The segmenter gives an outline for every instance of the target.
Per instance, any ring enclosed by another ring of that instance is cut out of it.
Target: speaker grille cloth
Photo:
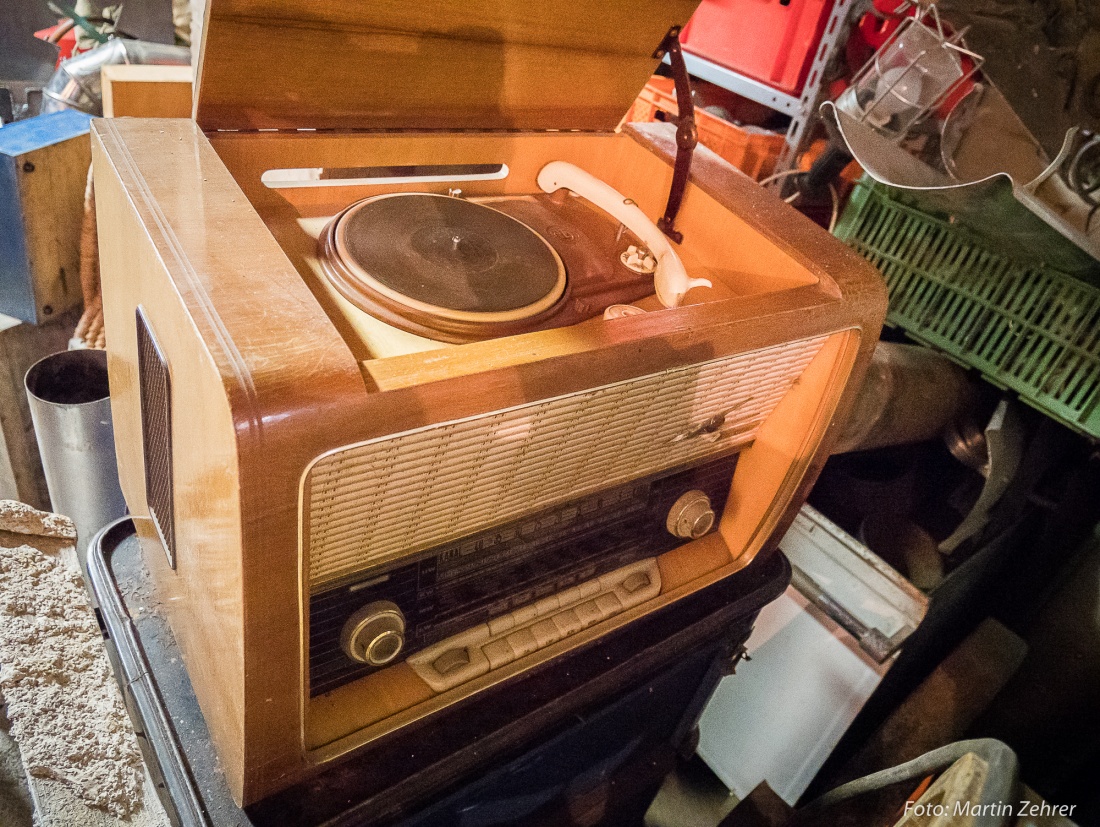
[[[140,403],[147,503],[154,523],[161,537],[171,566],[175,568],[176,550],[172,464],[171,406],[169,368],[150,330],[142,308],[137,307],[138,369],[139,373]]]
[[[368,568],[602,488],[688,463],[749,441],[826,340],[818,337],[662,372],[577,393],[382,438],[325,454],[306,473],[303,502],[303,544],[311,590]],[[718,414],[726,416],[719,434],[680,438]]]

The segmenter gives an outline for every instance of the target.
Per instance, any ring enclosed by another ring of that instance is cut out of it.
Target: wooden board
[[[190,66],[120,64],[105,66],[101,71],[103,113],[105,117],[160,117],[183,118],[190,117],[192,110],[192,92],[193,70]]]
[[[364,4],[345,0],[302,1],[210,0],[204,21],[195,115],[203,129],[309,128],[316,129],[614,129],[659,63],[652,55],[671,26],[686,24],[698,0],[609,0],[597,4],[566,0],[503,4],[492,0],[407,2],[384,0]]]

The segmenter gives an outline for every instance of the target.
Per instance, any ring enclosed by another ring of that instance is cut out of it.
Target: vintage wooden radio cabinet
[[[570,658],[647,618],[686,604],[772,550],[815,478],[880,329],[886,298],[876,270],[713,154],[699,147],[675,224],[680,244],[653,229],[670,193],[677,139],[667,123],[617,127],[656,64],[667,32],[690,17],[695,0],[527,3],[210,0],[205,22],[193,120],[100,120],[94,125],[93,146],[114,421],[122,484],[168,613],[234,796],[250,803],[399,739],[430,739],[481,699],[506,727],[518,680],[540,670],[570,685]],[[645,628],[675,634],[672,613]],[[549,706],[546,726],[571,710]]]

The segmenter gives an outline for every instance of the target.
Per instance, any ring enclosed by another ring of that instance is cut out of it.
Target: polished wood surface
[[[670,126],[661,124],[623,134],[467,135],[203,134],[192,121],[105,120],[95,123],[96,172],[116,440],[124,491],[136,516],[145,515],[133,308],[143,305],[166,352],[172,373],[179,567],[151,571],[170,599],[171,620],[236,797],[251,802],[317,771],[319,763],[350,754],[390,728],[452,713],[470,693],[502,692],[530,666],[529,662],[431,699],[397,667],[343,690],[310,702],[302,681],[306,627],[298,533],[299,484],[306,465],[324,450],[809,336],[831,334],[825,346],[742,455],[719,538],[687,545],[661,564],[671,579],[654,606],[670,605],[735,572],[774,547],[827,454],[834,419],[844,410],[864,369],[885,311],[885,293],[876,270],[705,149],[698,154],[681,216],[684,258],[720,277],[717,289],[691,297],[692,306],[386,359],[364,353],[355,331],[310,287],[299,217],[321,215],[362,195],[358,187],[308,191],[269,191],[259,179],[270,168],[412,163],[424,158],[506,161],[513,173],[503,182],[470,182],[473,191],[532,191],[535,173],[547,159],[573,160],[637,199],[651,215],[659,214],[675,147]],[[592,628],[585,641],[644,617],[648,605]],[[545,651],[556,656],[573,644],[567,641]],[[339,738],[314,752],[306,747]]]
[[[193,67],[144,64],[120,64],[105,66],[101,71],[101,86],[104,117],[132,117],[185,118],[190,117],[193,106],[192,92],[193,78]]]
[[[719,569],[728,568],[733,557],[720,532],[712,532],[699,540],[685,545],[664,554],[657,559],[661,575],[662,591],[666,593],[673,592]]]
[[[699,0],[610,0],[581,6],[573,0],[549,0],[537,3],[501,3],[491,0],[404,2],[389,0],[361,3],[350,0],[315,0],[305,3],[282,0],[209,0],[204,21],[195,115],[205,129],[554,129],[613,130],[659,63],[652,55],[671,26],[686,24]],[[365,67],[361,76],[349,72],[349,66]]]
[[[356,363],[193,121],[108,119],[96,122],[96,187],[115,437],[123,491],[133,514],[146,516],[136,353],[135,306],[142,304],[170,365],[173,385],[174,471],[178,557],[175,573],[164,564],[150,573],[166,590],[174,629],[234,792],[249,801],[276,782],[267,773],[286,773],[289,753],[292,767],[303,763],[295,722],[300,718],[296,506],[299,469],[363,416],[363,383]]]

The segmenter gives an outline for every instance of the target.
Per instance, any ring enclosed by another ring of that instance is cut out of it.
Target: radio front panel
[[[311,695],[318,695],[494,619],[493,627],[522,625],[525,607],[559,605],[553,598],[577,587],[577,603],[600,597],[595,582],[603,575],[657,556],[707,532],[717,523],[729,492],[737,455],[729,455],[682,470],[658,475],[591,494],[415,555],[398,563],[371,570],[355,581],[312,595],[309,605],[309,667]],[[364,607],[395,606],[400,613],[402,645],[387,661],[374,665],[356,660],[347,652],[348,625]],[[640,588],[632,590],[635,600],[649,593]],[[642,585],[660,585],[655,577]],[[592,582],[592,595],[582,589]],[[520,617],[519,623],[499,619]]]
[[[509,662],[659,593],[659,574],[645,574],[645,588],[625,589],[642,578],[631,568],[706,533],[718,522],[729,492],[738,450],[752,442],[758,429],[820,349],[825,337],[816,337],[668,370],[567,395],[341,448],[315,460],[303,478],[302,535],[310,696],[325,694],[353,680],[407,659],[434,691],[442,691],[489,669],[489,660]],[[515,625],[509,644],[490,633],[494,629]],[[557,611],[566,592],[578,599],[565,615]],[[550,611],[535,638],[536,606]]]
[[[316,594],[370,569],[568,500],[731,451],[749,442],[824,343],[826,337],[816,337],[673,369],[564,396],[429,427],[335,450],[317,459],[306,472],[302,488],[302,545],[309,593]]]

